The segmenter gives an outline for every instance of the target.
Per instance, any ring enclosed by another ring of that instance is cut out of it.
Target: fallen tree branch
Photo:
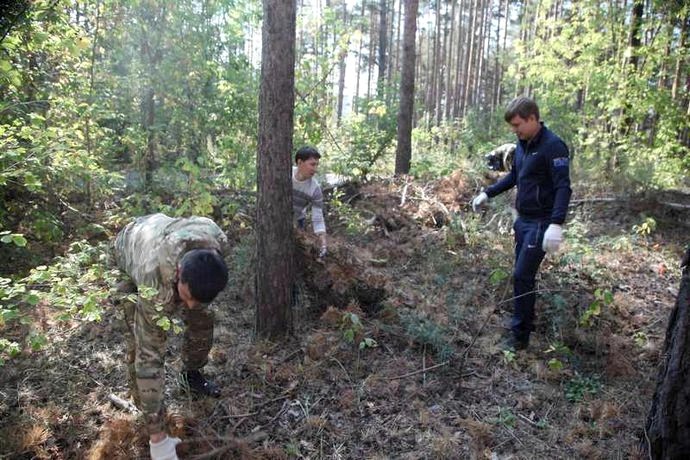
[[[400,205],[399,204],[400,207],[404,206],[406,199],[407,192],[409,185],[407,178],[406,179],[405,186],[404,186],[401,198]]]
[[[269,435],[263,431],[256,431],[243,438],[231,437],[201,438],[193,438],[182,442],[199,441],[220,441],[225,443],[225,444],[208,452],[191,457],[196,460],[212,458],[226,458],[221,455],[233,449],[242,450],[242,443],[254,444],[265,440]]]
[[[451,361],[444,361],[444,362],[428,367],[414,371],[401,375],[387,378],[390,380],[395,380],[404,378],[424,373],[428,371],[448,365]]]
[[[570,201],[569,206],[576,206],[581,204],[601,202],[615,202],[626,203],[632,201],[631,198],[625,197],[596,197],[592,198],[576,199]],[[690,210],[690,205],[681,203],[655,200],[650,200],[655,202],[660,205],[668,207],[677,209]]]
[[[108,400],[114,405],[118,408],[132,413],[138,413],[139,409],[131,402],[121,398],[116,395],[112,393],[108,395]]]

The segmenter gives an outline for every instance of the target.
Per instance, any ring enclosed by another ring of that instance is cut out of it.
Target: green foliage
[[[340,328],[342,331],[344,340],[349,343],[353,343],[356,337],[362,333],[363,327],[360,319],[358,315],[354,313],[346,312],[342,316],[340,322]]]
[[[466,144],[462,143],[460,137],[462,133],[457,122],[449,123],[444,122],[439,126],[434,126],[428,129],[423,127],[415,127],[412,131],[412,146],[413,156],[410,174],[418,178],[447,176],[455,170],[463,167],[463,155],[467,153]]]
[[[0,325],[7,330],[16,324],[32,324],[35,308],[48,308],[56,312],[58,320],[100,321],[103,307],[107,302],[110,287],[116,283],[116,273],[108,268],[109,249],[107,244],[92,245],[84,241],[71,243],[67,253],[49,266],[39,266],[31,270],[27,277],[14,281],[8,278],[0,278]],[[44,347],[48,342],[42,331],[34,330],[24,339],[28,348],[35,351]],[[12,345],[8,339],[0,337],[0,360],[13,356],[20,345]]]
[[[565,396],[568,401],[573,402],[581,402],[585,397],[596,395],[601,390],[602,385],[598,376],[588,377],[577,373],[574,377],[565,384]]]
[[[545,353],[553,353],[561,356],[568,357],[573,356],[573,354],[569,347],[565,344],[557,341],[550,343]]]
[[[359,350],[363,350],[369,348],[374,348],[378,346],[378,344],[376,340],[368,337],[359,342]]]
[[[639,236],[646,237],[656,230],[657,225],[655,219],[651,217],[645,217],[642,223],[638,225],[638,224],[634,225],[632,229],[635,234]]]
[[[576,164],[591,179],[622,186],[629,192],[635,188],[679,186],[687,170],[688,146],[681,144],[681,133],[690,126],[683,99],[672,95],[672,69],[685,55],[685,49],[678,41],[682,10],[667,9],[652,5],[642,22],[641,36],[655,38],[642,40],[641,46],[634,50],[628,47],[629,21],[623,19],[630,15],[631,4],[616,4],[602,9],[600,1],[587,0],[573,3],[557,21],[543,16],[537,18],[536,30],[543,30],[527,42],[516,42],[505,85],[515,83],[518,88],[533,88],[544,119],[577,153]],[[631,61],[633,54],[639,59],[636,68]]]
[[[489,423],[496,425],[500,425],[507,428],[513,428],[517,422],[517,418],[509,408],[499,407],[497,412],[497,416],[488,420]]]
[[[451,333],[446,328],[438,324],[425,315],[412,311],[401,315],[401,321],[408,336],[415,342],[424,346],[428,346],[434,351],[440,360],[444,361],[450,358],[455,354],[450,342]]]
[[[569,306],[568,300],[563,295],[559,293],[546,292],[541,295],[543,296],[545,305],[545,310],[544,315],[549,318],[549,324],[552,334],[558,336],[561,330],[569,324],[572,324],[572,310]]]
[[[593,320],[601,315],[603,306],[610,306],[613,302],[613,295],[610,291],[597,288],[594,294],[595,299],[590,304],[580,317],[579,322],[580,326],[588,327],[592,326]]]
[[[383,173],[388,173],[392,172],[390,160],[394,151],[394,141],[396,134],[396,110],[386,106],[384,102],[375,99],[367,102],[365,113],[352,113],[342,121],[337,142],[325,140],[323,150],[328,152],[328,163],[333,171],[346,176],[365,179],[374,172]]]
[[[502,359],[505,365],[515,366],[516,356],[516,355],[515,351],[509,350],[502,350]]]
[[[491,273],[489,278],[489,282],[493,285],[498,285],[510,277],[510,273],[502,268],[495,268]]]
[[[344,196],[344,192],[336,187],[329,202],[330,207],[333,215],[337,216],[340,223],[344,225],[346,233],[351,236],[360,235],[364,233],[368,226],[363,216],[354,208],[350,204],[343,201]]]
[[[555,356],[548,360],[547,365],[549,369],[555,372],[560,372],[564,369],[566,364],[565,361],[566,361],[573,357],[573,353],[568,346],[560,342],[552,342],[549,346],[545,352],[545,354],[552,354]]]
[[[563,370],[564,366],[563,362],[560,359],[556,358],[551,358],[547,363],[548,366],[550,370],[557,372],[559,372]]]
[[[31,233],[25,232],[26,238],[56,243],[62,236],[62,223],[58,217],[61,208],[68,202],[85,201],[88,206],[110,195],[112,175],[104,168],[103,155],[96,140],[105,135],[101,127],[94,126],[90,118],[91,106],[85,102],[89,88],[86,70],[83,65],[88,59],[89,40],[80,28],[70,23],[68,10],[41,1],[35,3],[27,12],[27,20],[18,22],[0,44],[0,166],[0,191],[4,198],[0,206],[0,226],[18,226],[32,229]]]
[[[27,242],[26,238],[21,234],[12,233],[9,231],[0,232],[0,242],[7,244],[13,244],[19,247],[26,247]]]
[[[595,244],[589,235],[589,225],[586,220],[580,217],[576,217],[568,222],[568,229],[566,234],[569,250],[560,256],[559,263],[564,266],[573,266],[593,279],[597,279],[599,283],[605,283],[612,279],[612,272],[598,260],[598,256],[601,254],[602,250],[609,250],[608,242],[609,238],[603,238],[601,242]]]
[[[378,346],[378,344],[375,339],[367,337],[363,337],[364,328],[360,318],[356,313],[348,312],[344,312],[340,320],[340,327],[344,339],[347,343],[354,344],[356,340],[358,342],[357,346],[359,351],[360,351],[370,348],[374,348]]]
[[[642,348],[646,347],[649,342],[649,338],[647,334],[643,331],[636,331],[633,335],[632,337],[634,342],[638,347]]]
[[[12,358],[18,356],[21,352],[20,346],[17,342],[11,341],[0,337],[0,366],[4,365],[7,357]]]
[[[445,237],[446,243],[451,250],[456,250],[463,246],[473,246],[479,243],[482,239],[482,234],[480,226],[481,218],[477,215],[472,214],[452,213],[450,217],[450,221],[446,229]]]

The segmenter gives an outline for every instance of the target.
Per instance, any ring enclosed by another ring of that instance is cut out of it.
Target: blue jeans
[[[511,323],[511,329],[517,340],[528,341],[530,334],[534,329],[534,308],[536,297],[535,291],[536,277],[540,265],[545,255],[542,249],[542,243],[545,231],[548,226],[548,222],[527,219],[519,217],[514,224],[515,238],[515,262],[513,275],[514,291],[514,311]]]

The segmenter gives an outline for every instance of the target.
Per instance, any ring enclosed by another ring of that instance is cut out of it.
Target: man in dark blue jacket
[[[528,348],[530,334],[534,329],[535,278],[545,254],[558,251],[563,240],[562,231],[571,194],[569,171],[569,152],[566,144],[540,121],[538,105],[527,97],[518,97],[510,103],[503,117],[511,126],[518,139],[510,173],[473,199],[472,206],[475,211],[492,197],[517,186],[516,206],[518,217],[514,225],[515,235],[515,265],[513,274],[514,290],[514,311],[511,323],[511,334],[505,346],[516,350]]]

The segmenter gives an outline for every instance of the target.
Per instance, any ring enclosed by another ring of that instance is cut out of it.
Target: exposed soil
[[[354,188],[327,215],[331,236],[330,252],[324,263],[313,260],[315,242],[307,234],[298,244],[305,257],[292,339],[276,344],[253,341],[252,234],[236,218],[227,228],[235,244],[230,285],[216,301],[215,343],[206,372],[224,388],[220,399],[197,399],[184,394],[177,384],[180,337],[171,335],[168,348],[166,397],[171,431],[184,439],[178,447],[179,458],[479,459],[636,458],[652,394],[668,316],[674,303],[679,279],[678,260],[687,241],[687,211],[675,209],[670,213],[634,200],[578,202],[570,210],[566,250],[545,260],[540,273],[537,330],[527,352],[505,353],[498,346],[511,310],[512,219],[507,196],[493,201],[484,215],[471,214],[468,204],[478,186],[458,172],[437,182],[379,181]],[[0,458],[107,459],[148,458],[148,446],[141,418],[110,403],[109,393],[128,399],[121,317],[116,308],[108,306],[100,323],[59,323],[46,312],[42,322],[50,338],[48,349],[10,361],[0,369]],[[596,291],[612,293],[612,303],[602,302],[599,313],[592,307]],[[642,226],[645,216],[656,216],[656,227],[646,234]],[[592,314],[588,325],[581,320],[588,308]]]

